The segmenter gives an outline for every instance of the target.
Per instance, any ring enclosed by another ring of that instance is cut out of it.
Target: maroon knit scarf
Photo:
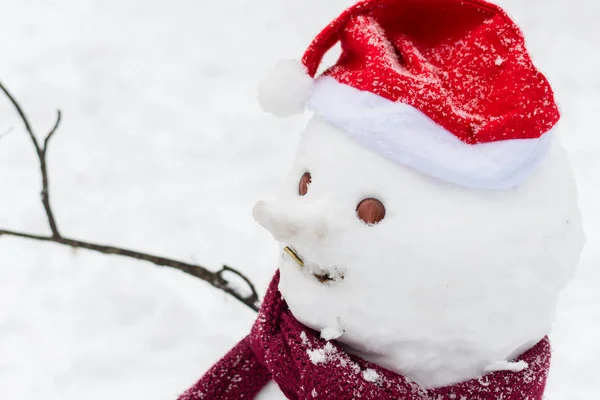
[[[518,359],[528,362],[528,368],[520,372],[495,372],[473,380],[448,387],[426,390],[402,376],[343,351],[338,344],[321,339],[318,333],[305,327],[294,318],[278,290],[279,276],[278,272],[270,286],[256,322],[250,334],[239,343],[201,378],[199,382],[182,395],[179,400],[213,399],[224,400],[253,399],[272,378],[289,399],[379,400],[454,400],[458,399],[479,400],[542,400],[550,361],[550,345],[547,337]]]

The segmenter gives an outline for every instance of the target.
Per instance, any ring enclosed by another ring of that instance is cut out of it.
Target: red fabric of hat
[[[368,0],[359,3],[345,12],[321,32],[306,51],[303,62],[311,76],[315,75],[323,56],[337,41],[341,41],[342,54],[336,65],[322,74],[359,90],[371,92],[392,101],[408,104],[418,109],[464,142],[471,144],[513,139],[538,138],[553,127],[560,117],[551,88],[544,76],[535,68],[525,48],[523,34],[500,7],[478,0]]]

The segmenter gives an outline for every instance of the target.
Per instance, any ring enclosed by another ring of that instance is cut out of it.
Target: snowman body
[[[281,243],[280,291],[294,316],[303,324],[335,339],[353,353],[410,379],[425,388],[446,386],[484,375],[488,366],[513,359],[535,345],[550,332],[559,295],[574,271],[584,241],[574,182],[563,148],[554,137],[543,159],[523,184],[511,190],[479,190],[448,183],[397,163],[359,144],[338,127],[315,116],[304,133],[293,165],[277,200],[258,203],[254,211],[255,218]],[[377,224],[368,225],[357,216],[357,205],[366,198],[376,198],[385,205],[385,217]],[[299,194],[299,181],[307,171],[312,179],[304,196]],[[303,261],[303,267],[282,249],[288,245]],[[267,387],[264,393],[273,393],[277,388]],[[321,276],[330,276],[332,280],[322,281]]]
[[[460,391],[463,398],[486,400],[504,397],[542,400],[549,364],[550,350],[546,336],[550,333],[558,298],[577,265],[584,240],[574,180],[558,135],[559,112],[550,84],[529,58],[522,32],[501,8],[482,0],[361,0],[328,25],[311,43],[300,62],[281,61],[259,88],[259,100],[265,110],[282,117],[310,109],[314,114],[302,136],[296,159],[276,199],[257,203],[253,217],[280,243],[279,275],[275,278],[251,333],[209,371],[182,399],[252,397],[271,379],[276,380],[289,398],[348,398],[349,393],[361,393],[362,398],[418,398],[455,399]],[[323,56],[339,41],[343,50],[336,63],[317,76]],[[286,398],[272,382],[259,394],[258,399]],[[324,363],[335,347],[337,363]],[[336,343],[317,344],[308,337]]]

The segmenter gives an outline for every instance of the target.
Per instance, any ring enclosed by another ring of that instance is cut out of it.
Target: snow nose
[[[328,229],[327,224],[323,215],[316,212],[313,207],[306,205],[294,204],[279,202],[260,201],[254,206],[253,213],[254,219],[262,226],[270,232],[277,241],[290,244],[311,247],[321,244],[326,240],[328,233]]]

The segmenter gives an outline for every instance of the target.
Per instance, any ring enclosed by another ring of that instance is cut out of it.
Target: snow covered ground
[[[261,113],[255,100],[255,84],[279,57],[298,57],[315,34],[352,0],[269,0],[213,2],[192,0],[121,0],[0,0],[0,78],[20,99],[41,134],[52,125],[56,106],[64,111],[64,121],[50,152],[53,202],[63,234],[109,244],[116,244],[198,263],[216,270],[223,262],[245,271],[263,291],[275,269],[276,247],[268,235],[252,221],[251,208],[256,200],[270,196],[284,176],[306,116],[281,122]],[[0,241],[0,399],[170,399],[185,389],[247,332],[256,314],[202,282],[181,273],[130,260],[75,251],[55,245],[3,237]],[[554,84],[563,112],[563,136],[577,176],[588,241],[577,276],[563,296],[553,336],[554,359],[547,397],[552,400],[596,399],[600,394],[596,381],[600,373],[600,189],[600,139],[597,135],[596,117],[600,112],[600,26],[600,5],[588,0],[503,0],[503,4],[525,31],[533,57]],[[44,233],[48,230],[39,199],[39,178],[36,158],[19,122],[7,101],[0,99],[0,133],[14,125],[14,131],[0,140],[0,227]]]

